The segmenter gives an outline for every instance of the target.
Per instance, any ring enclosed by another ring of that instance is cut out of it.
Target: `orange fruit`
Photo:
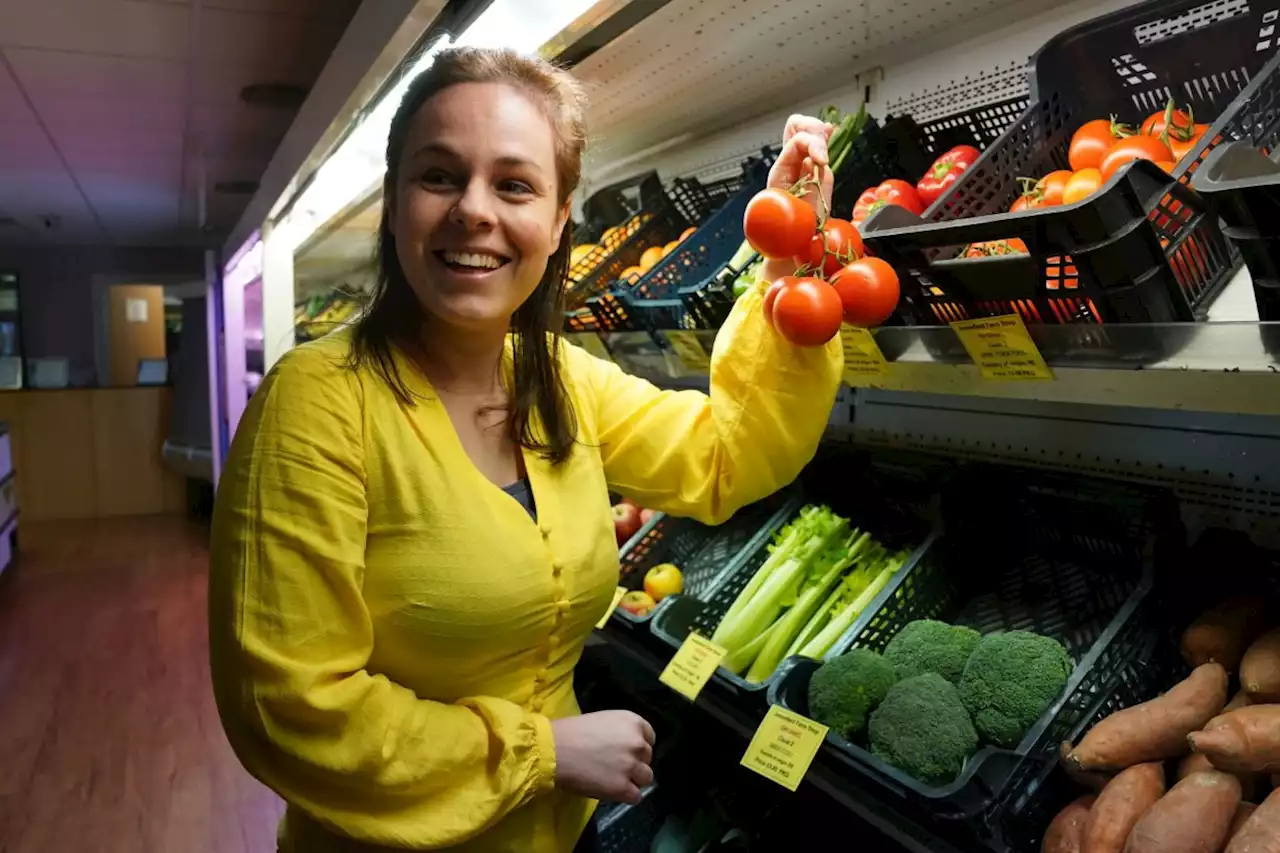
[[[679,238],[678,237],[679,241],[683,241],[696,232],[697,228],[692,226],[684,230]]]
[[[646,249],[640,258],[638,266],[646,272],[659,262],[665,254],[662,246],[653,246]]]
[[[646,270],[637,265],[626,267],[619,275],[617,280],[625,281],[633,284],[638,281],[644,276]]]
[[[664,256],[670,253],[680,245],[681,240],[677,239],[666,244],[663,248],[663,252]]]

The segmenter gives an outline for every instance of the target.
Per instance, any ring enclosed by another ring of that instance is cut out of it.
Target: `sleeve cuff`
[[[549,717],[540,714],[532,714],[534,729],[534,759],[533,774],[534,790],[538,793],[544,793],[554,789],[556,777],[556,757],[554,737]]]

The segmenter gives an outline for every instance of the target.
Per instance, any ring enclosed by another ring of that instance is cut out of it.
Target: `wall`
[[[144,283],[148,276],[166,277],[184,276],[202,280],[204,273],[202,250],[194,248],[146,248],[78,247],[65,246],[15,247],[0,246],[0,269],[15,270],[19,275],[21,317],[27,357],[67,357],[70,361],[70,376],[74,385],[95,383],[95,326],[93,280],[130,278]]]

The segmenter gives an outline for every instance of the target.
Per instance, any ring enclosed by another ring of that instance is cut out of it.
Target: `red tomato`
[[[900,293],[898,276],[889,264],[878,258],[864,258],[847,265],[838,272],[831,285],[838,296],[843,308],[843,320],[851,325],[866,328],[878,326],[892,315],[898,304]]]
[[[862,239],[855,226],[848,221],[829,217],[823,228],[822,233],[814,236],[811,240],[808,252],[793,258],[798,265],[806,265],[823,278],[829,279],[846,264],[863,256],[865,252]]]
[[[1169,136],[1168,143],[1175,162],[1180,161],[1189,155],[1201,141],[1209,126],[1205,124],[1197,124],[1191,132],[1184,138],[1172,135]]]
[[[773,327],[773,309],[778,295],[784,287],[800,279],[795,276],[782,276],[771,284],[766,291],[763,302],[763,308],[767,322]]]
[[[1069,179],[1064,189],[1063,204],[1072,204],[1087,198],[1097,191],[1102,183],[1100,170],[1096,168],[1087,168],[1078,171]]]
[[[1056,170],[1044,176],[1037,184],[1037,190],[1041,195],[1043,206],[1054,206],[1062,204],[1064,190],[1073,173],[1069,170]]]
[[[1020,212],[1038,208],[1044,206],[1044,199],[1033,192],[1029,192],[1022,195],[1010,206],[1010,212]]]
[[[775,329],[790,342],[799,346],[814,347],[823,345],[838,333],[842,317],[842,302],[833,287],[820,279],[809,277],[798,278],[788,277],[793,279],[780,286],[772,304],[772,319]]]
[[[1168,145],[1160,139],[1152,136],[1136,135],[1118,141],[1104,157],[1100,168],[1101,180],[1105,183],[1123,166],[1137,159],[1144,159],[1156,162],[1162,162],[1174,159]]]
[[[1099,119],[1087,122],[1077,130],[1070,141],[1068,157],[1072,170],[1077,171],[1088,168],[1099,168],[1105,155],[1118,139],[1128,135],[1128,129],[1112,120]]]
[[[817,228],[817,216],[813,208],[798,198],[780,189],[768,188],[756,194],[748,203],[744,216],[744,231],[747,240],[755,251],[770,259],[785,259],[806,252],[810,242]]]
[[[896,204],[918,215],[923,214],[924,206],[914,187],[905,181],[897,179],[890,179],[873,188],[869,188],[861,195],[855,205],[851,221],[858,226],[873,213],[888,204]]]
[[[975,243],[966,247],[961,256],[965,258],[977,258],[1016,254],[1027,254],[1028,250],[1024,241],[1017,238],[1013,238],[1005,240],[998,240]]]
[[[1190,106],[1185,110],[1177,110],[1171,97],[1165,109],[1152,114],[1144,120],[1140,128],[1142,134],[1159,137],[1168,132],[1169,137],[1178,136],[1186,136],[1191,133],[1195,125]]]

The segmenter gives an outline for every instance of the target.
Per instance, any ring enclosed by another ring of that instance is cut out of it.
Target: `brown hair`
[[[376,280],[368,310],[354,326],[350,367],[369,366],[406,406],[416,402],[393,357],[393,348],[421,333],[422,310],[398,261],[389,215],[395,200],[400,158],[414,116],[432,96],[453,85],[476,82],[504,82],[528,92],[541,105],[555,132],[558,201],[562,206],[577,187],[581,174],[581,160],[585,142],[585,96],[581,86],[569,73],[545,61],[523,57],[513,51],[461,48],[444,50],[408,88],[393,119],[387,144],[383,212],[378,231]],[[559,464],[568,458],[576,439],[577,421],[560,372],[560,337],[554,334],[562,321],[572,231],[567,226],[538,286],[512,316],[514,374],[505,424],[514,442]],[[535,414],[541,429],[535,429]]]

